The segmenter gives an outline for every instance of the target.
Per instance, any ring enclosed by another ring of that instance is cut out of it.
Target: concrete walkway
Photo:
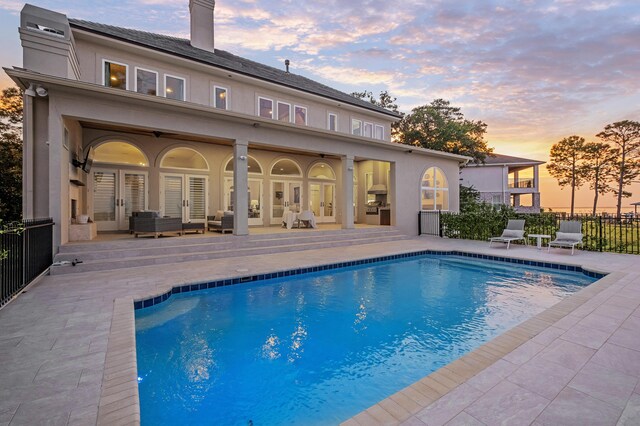
[[[131,333],[132,306],[114,306],[114,300],[136,299],[163,292],[175,285],[227,278],[426,249],[457,250],[578,265],[597,271],[616,273],[570,297],[576,301],[564,303],[564,311],[557,310],[524,337],[505,337],[500,345],[505,355],[494,354],[481,363],[468,370],[462,365],[448,376],[428,380],[391,403],[383,402],[348,422],[354,424],[489,424],[617,424],[640,424],[640,256],[580,252],[570,257],[567,250],[552,250],[551,254],[523,247],[489,249],[486,243],[423,237],[380,245],[365,245],[289,253],[285,256],[274,254],[157,266],[133,268],[85,274],[47,277],[0,311],[0,425],[43,424],[96,425],[99,410],[109,415],[101,420],[103,424],[139,423],[139,406],[131,403],[130,384],[118,383],[105,366],[131,356],[132,349],[118,333]]]

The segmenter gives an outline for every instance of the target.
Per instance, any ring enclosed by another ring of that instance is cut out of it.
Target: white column
[[[533,170],[534,180],[533,185],[537,193],[538,191],[539,193],[539,167],[540,166],[537,165],[533,166]]]
[[[396,226],[396,217],[398,210],[398,193],[399,193],[397,185],[397,162],[390,162],[390,182],[388,182],[388,192],[391,196],[387,200],[391,207],[390,212],[390,221],[391,226]],[[420,193],[416,198],[420,204]],[[458,208],[459,211],[459,205]]]
[[[236,140],[234,143],[234,171],[233,180],[234,188],[233,195],[234,217],[234,235],[249,235],[248,224],[248,158],[248,141],[242,140]]]
[[[58,247],[68,241],[68,231],[70,219],[69,206],[69,155],[67,150],[63,148],[64,130],[63,120],[56,108],[53,101],[50,97],[49,102],[48,133],[49,167],[49,213],[55,224],[53,231],[53,239],[54,253],[57,253]]]
[[[354,229],[353,195],[353,185],[354,163],[353,156],[343,156],[341,162],[342,170],[342,189],[341,193],[342,197],[342,221],[341,219],[342,229]]]
[[[23,206],[22,211],[24,219],[30,219],[34,218],[34,191],[33,187],[34,175],[33,161],[34,151],[33,149],[34,139],[33,135],[34,119],[33,97],[29,95],[25,94],[23,98],[24,112],[23,119]]]

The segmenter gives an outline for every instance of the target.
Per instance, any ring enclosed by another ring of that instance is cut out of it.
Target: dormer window
[[[165,75],[165,97],[171,99],[185,101],[185,79],[178,77],[169,75]]]
[[[115,88],[126,90],[127,88],[128,67],[127,65],[107,60],[103,60],[103,81],[105,86]]]
[[[228,109],[228,91],[225,87],[214,86],[214,107],[220,109]]]

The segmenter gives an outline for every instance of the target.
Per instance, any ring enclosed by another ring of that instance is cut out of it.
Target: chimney
[[[191,44],[194,47],[212,52],[214,52],[214,14],[215,0],[189,0],[190,20]]]

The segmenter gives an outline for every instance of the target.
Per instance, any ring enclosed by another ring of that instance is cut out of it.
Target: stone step
[[[144,266],[216,259],[264,254],[272,254],[306,250],[368,244],[379,244],[409,238],[404,235],[396,233],[389,233],[389,235],[372,238],[368,236],[335,241],[323,241],[317,242],[311,241],[294,244],[256,247],[246,247],[229,250],[221,250],[157,256],[139,256],[128,259],[112,259],[87,261],[73,266],[52,266],[51,275],[55,275],[101,271]]]
[[[156,239],[150,237],[128,238],[111,241],[83,242],[68,243],[60,247],[59,254],[74,253],[84,253],[88,251],[108,251],[120,249],[138,249],[174,246],[187,246],[195,244],[220,243],[229,241],[248,240],[254,241],[264,239],[293,238],[303,235],[307,238],[322,235],[331,235],[342,236],[386,232],[399,232],[395,227],[371,227],[369,228],[341,229],[328,230],[318,229],[293,229],[288,232],[257,234],[253,234],[246,236],[236,236],[229,234],[222,234],[190,235],[183,237],[169,237]]]
[[[341,241],[356,238],[372,238],[398,236],[404,236],[395,230],[381,230],[376,232],[356,233],[318,233],[314,234],[296,233],[284,237],[272,234],[272,238],[235,237],[228,239],[212,238],[214,239],[196,238],[190,239],[191,245],[179,244],[159,246],[147,243],[144,247],[132,247],[107,249],[103,248],[97,250],[88,245],[83,252],[62,252],[56,255],[54,261],[70,261],[78,258],[84,262],[96,260],[117,259],[130,259],[136,257],[152,256],[179,255],[193,253],[229,250],[245,248],[274,247],[282,245],[290,245],[312,241],[317,243],[327,241]]]

